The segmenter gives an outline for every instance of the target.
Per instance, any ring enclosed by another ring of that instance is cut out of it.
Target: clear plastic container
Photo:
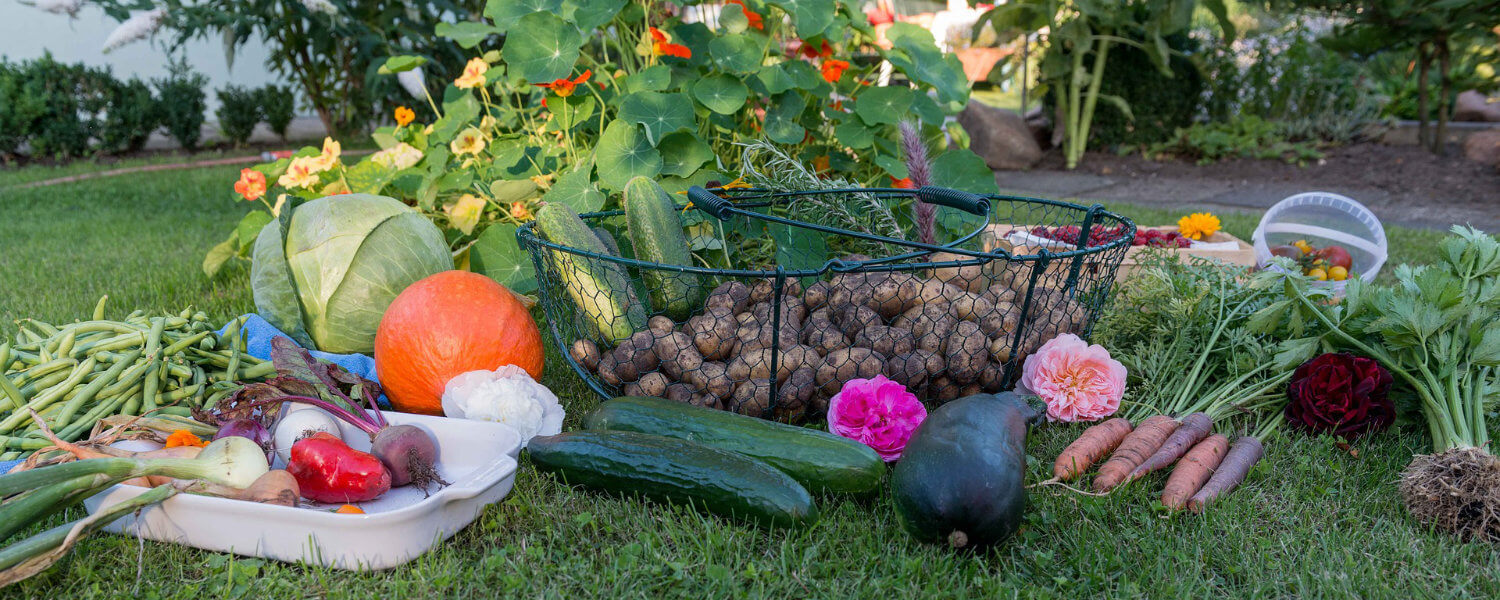
[[[1258,267],[1265,268],[1272,257],[1271,248],[1303,239],[1318,249],[1337,244],[1348,251],[1352,260],[1351,272],[1366,282],[1372,282],[1387,259],[1387,241],[1382,225],[1373,212],[1357,201],[1338,194],[1323,192],[1308,192],[1286,198],[1267,210],[1252,236],[1253,246]],[[1328,281],[1327,286],[1342,290],[1343,282]]]

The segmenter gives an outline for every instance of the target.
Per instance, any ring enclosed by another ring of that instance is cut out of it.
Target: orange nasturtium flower
[[[726,0],[726,6],[731,4],[735,5],[739,5],[748,22],[749,27],[758,30],[764,30],[764,25],[762,16],[752,11],[744,5],[743,0]]]
[[[826,155],[821,155],[812,159],[811,164],[815,173],[823,173],[830,170],[830,157]]]
[[[241,170],[239,179],[234,186],[234,190],[247,201],[255,201],[264,196],[267,190],[267,182],[264,174],[247,168]]]
[[[476,57],[471,59],[466,65],[461,75],[454,81],[454,85],[459,88],[466,89],[482,86],[485,82],[485,74],[488,69],[488,63],[481,58]]]
[[[186,429],[179,429],[172,432],[165,441],[165,448],[182,447],[203,447],[208,445],[208,442],[200,438]]]
[[[344,504],[334,511],[337,514],[366,514],[363,510],[357,506],[350,504]]]
[[[892,188],[907,189],[915,189],[915,186],[910,177],[898,179],[893,176],[888,176],[892,183]]]
[[[826,58],[831,56],[834,51],[826,39],[822,39],[817,47],[808,42],[804,41],[801,47],[802,54],[808,58],[813,59],[821,57]]]
[[[836,83],[842,76],[845,70],[849,68],[850,63],[846,61],[829,58],[823,61],[821,67],[821,73],[823,78],[830,83]]]
[[[550,83],[545,83],[535,84],[539,87],[550,90],[557,95],[561,97],[567,97],[573,94],[576,86],[584,83],[588,81],[592,75],[591,70],[586,70],[574,79],[560,78]]]
[[[412,122],[415,118],[415,114],[413,110],[404,106],[398,106],[394,111],[394,116],[395,120],[399,126],[404,126]]]
[[[524,202],[520,201],[516,201],[511,203],[509,211],[510,216],[521,221],[530,221],[533,215]]]
[[[649,31],[653,41],[652,51],[654,56],[668,56],[686,59],[690,59],[692,55],[691,49],[683,45],[671,43],[669,37],[658,29],[650,26]]]

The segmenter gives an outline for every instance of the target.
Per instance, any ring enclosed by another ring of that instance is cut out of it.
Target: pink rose
[[[900,383],[890,380],[877,374],[873,379],[855,379],[848,381],[830,401],[827,415],[830,431],[838,435],[858,441],[872,448],[888,463],[899,459],[914,430],[926,419],[927,411],[921,402]]]
[[[1090,345],[1074,334],[1062,334],[1045,343],[1039,350],[1026,358],[1019,386],[1022,390],[1041,397],[1046,404],[1049,421],[1095,421],[1110,416],[1117,411],[1126,386],[1127,372],[1123,365],[1112,358],[1106,349],[1098,345]]]

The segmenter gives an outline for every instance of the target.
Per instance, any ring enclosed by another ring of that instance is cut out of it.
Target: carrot
[[[1196,444],[1174,468],[1165,485],[1162,495],[1162,503],[1172,510],[1179,510],[1183,508],[1190,496],[1200,489],[1220,465],[1229,448],[1228,438],[1221,434],[1215,434]]]
[[[1261,441],[1252,436],[1245,436],[1236,440],[1219,466],[1207,483],[1188,500],[1188,508],[1195,513],[1200,513],[1204,507],[1218,497],[1231,491],[1246,478],[1251,468],[1263,457],[1263,447]]]
[[[1143,420],[1123,441],[1101,468],[1093,483],[1093,489],[1097,492],[1106,492],[1122,482],[1135,466],[1155,452],[1165,440],[1179,425],[1175,419],[1162,415],[1156,415]]]
[[[1212,428],[1212,422],[1206,414],[1200,412],[1191,414],[1181,420],[1180,425],[1166,440],[1159,449],[1133,469],[1123,483],[1128,483],[1153,472],[1167,467],[1178,461],[1188,450],[1208,436]]]
[[[1054,464],[1054,480],[1067,481],[1077,477],[1118,446],[1133,429],[1129,419],[1118,417],[1089,427],[1059,455]]]

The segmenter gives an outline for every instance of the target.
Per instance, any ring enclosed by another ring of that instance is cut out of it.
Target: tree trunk
[[[1440,82],[1436,124],[1432,150],[1436,155],[1446,155],[1446,128],[1452,108],[1450,99],[1452,82],[1450,77],[1451,55],[1451,50],[1448,38],[1444,37],[1439,40],[1436,49]]]
[[[1417,66],[1418,120],[1419,129],[1418,133],[1419,145],[1426,146],[1430,145],[1428,123],[1429,112],[1428,101],[1428,69],[1430,58],[1428,51],[1428,42],[1420,42],[1417,47]]]

